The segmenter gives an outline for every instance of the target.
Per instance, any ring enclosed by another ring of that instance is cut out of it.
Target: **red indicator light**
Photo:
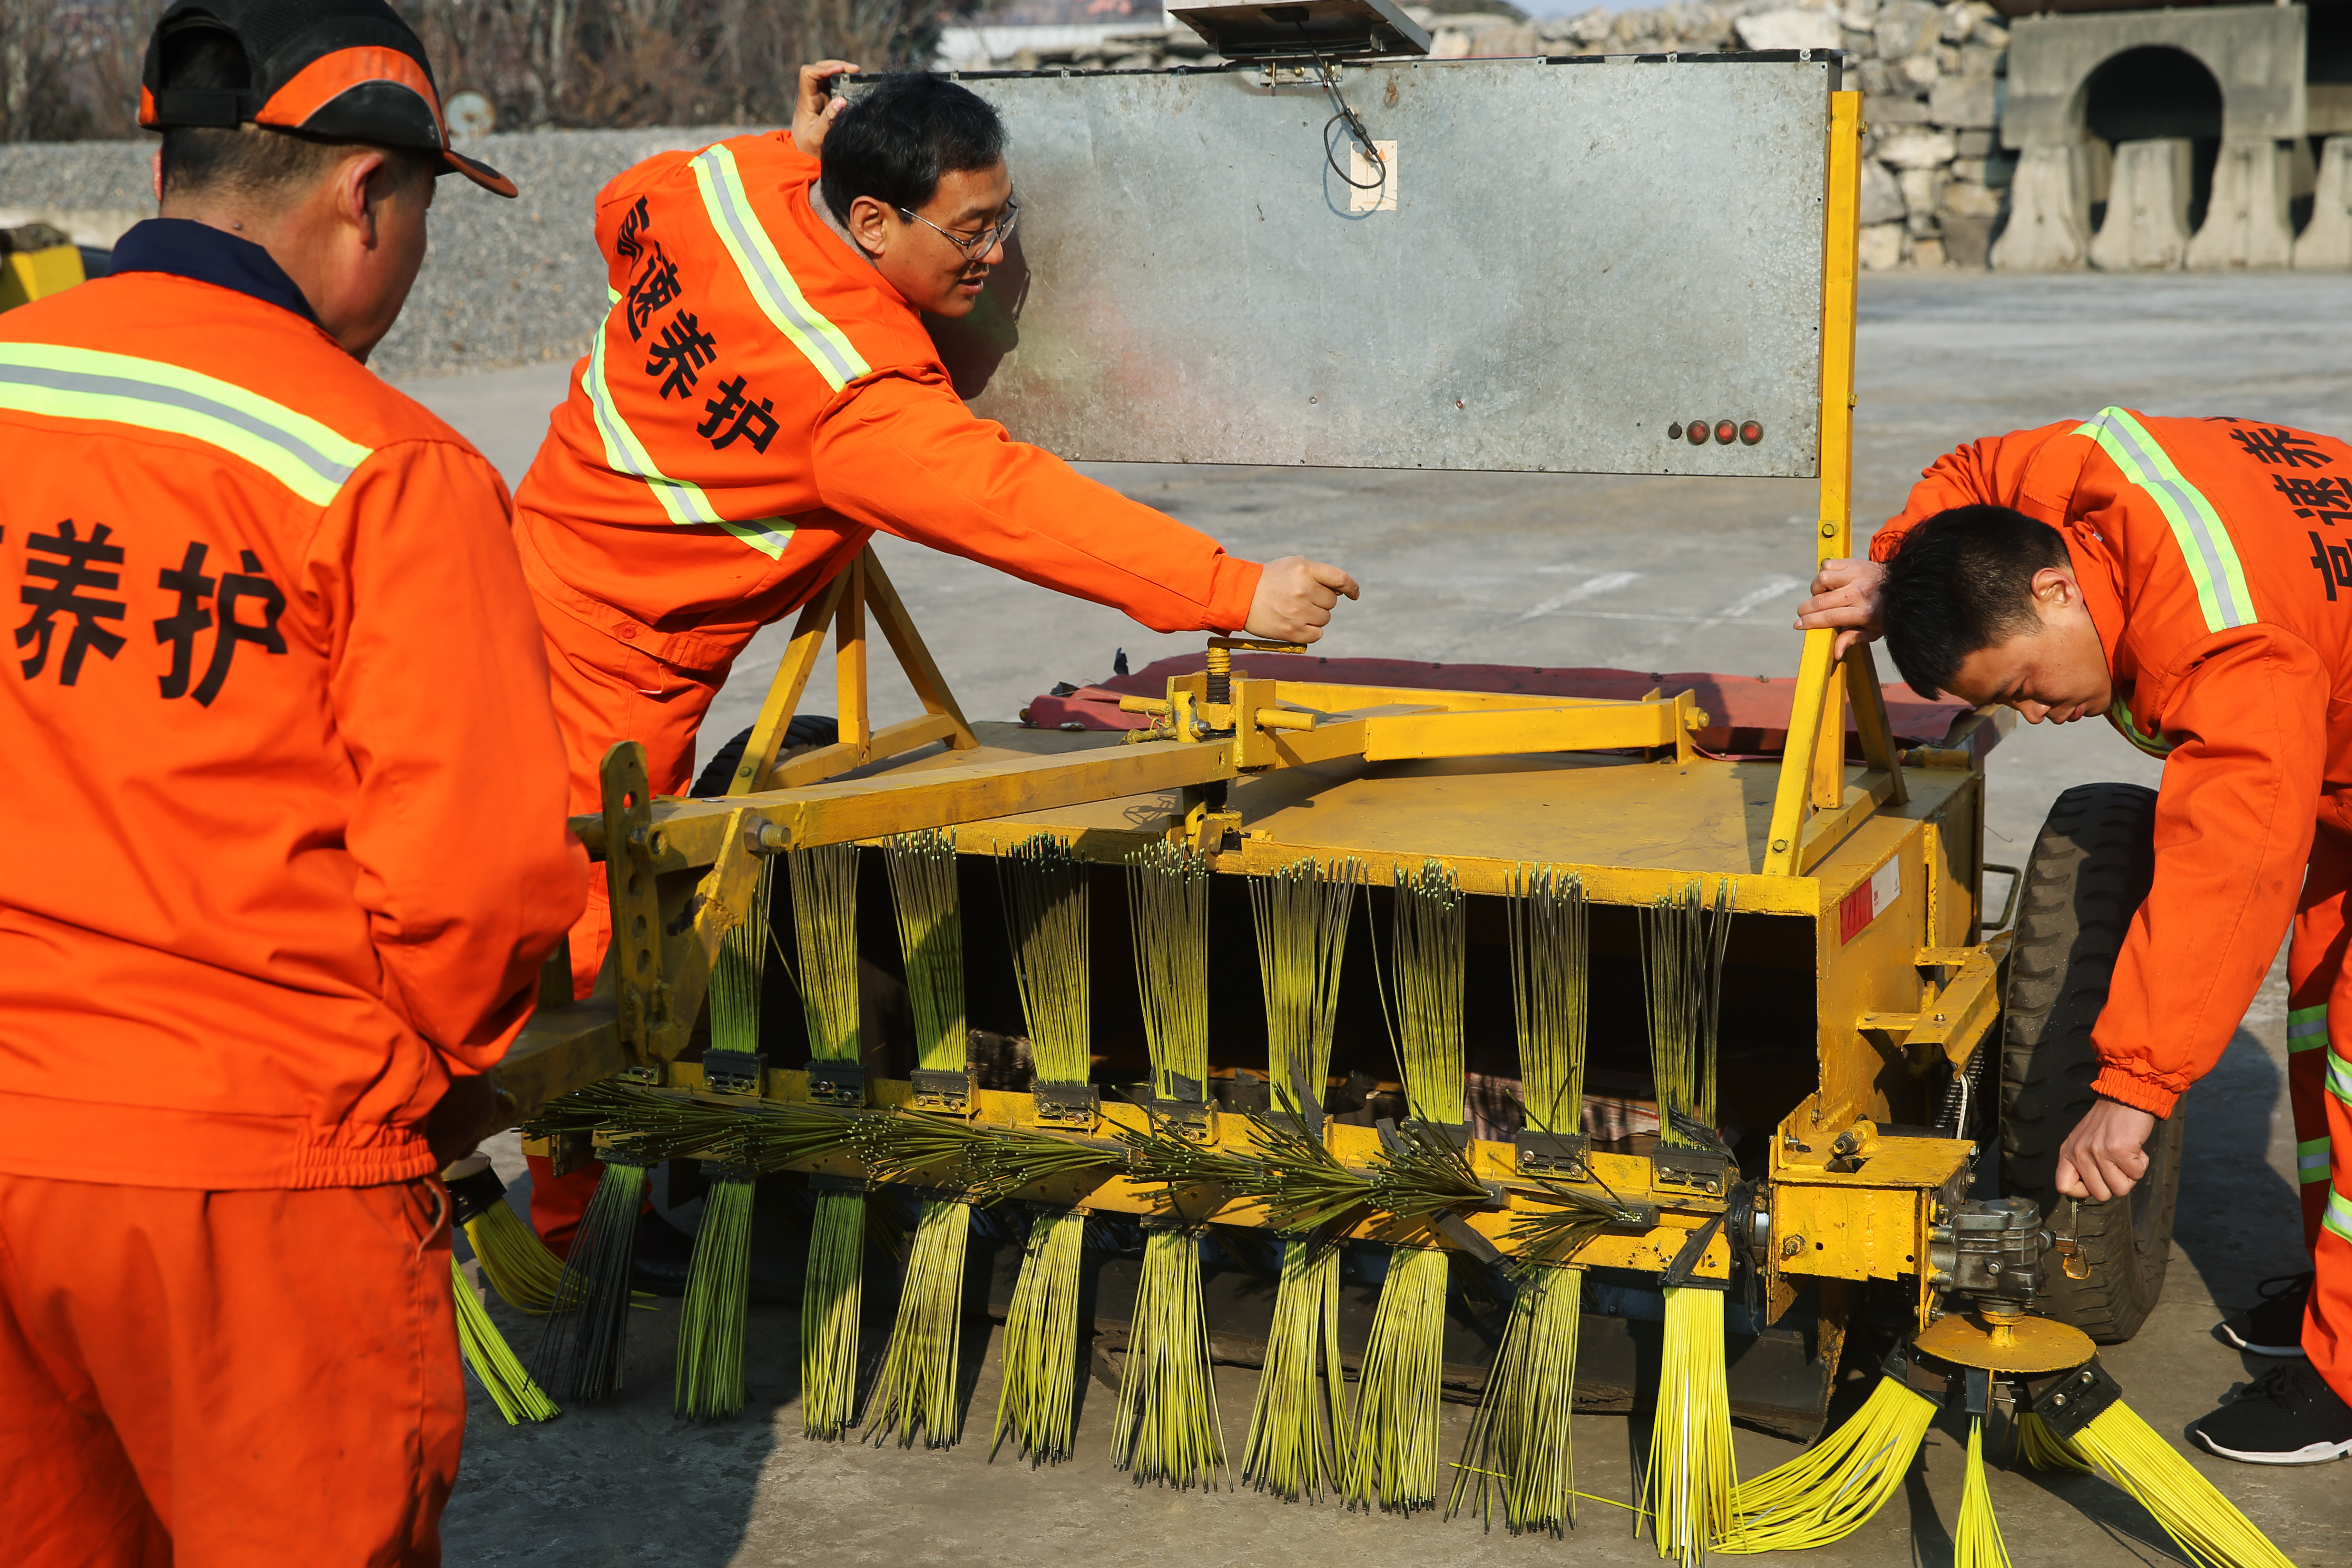
[[[1738,435],[1738,429],[1731,421],[1726,420],[1717,424],[1714,432],[1715,438],[1719,444],[1731,445]]]
[[[1750,419],[1740,427],[1739,437],[1744,444],[1753,446],[1761,441],[1763,435],[1763,428],[1759,423]]]
[[[1694,420],[1686,426],[1686,437],[1693,446],[1703,446],[1707,441],[1709,433],[1706,422],[1703,420]]]

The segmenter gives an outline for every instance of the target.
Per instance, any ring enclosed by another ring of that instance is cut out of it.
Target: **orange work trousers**
[[[440,1516],[459,1464],[467,1399],[451,1300],[447,1194],[432,1179],[363,1188],[205,1192],[0,1176],[0,1464],[7,1501],[0,1509],[0,1561],[16,1568],[256,1568],[259,1565],[438,1564]]]
[[[545,639],[553,702],[571,769],[569,810],[575,815],[602,810],[601,767],[605,752],[619,740],[635,740],[646,747],[649,785],[654,795],[682,795],[694,782],[697,731],[728,670],[695,671],[671,665],[584,623],[542,598],[538,601]],[[530,1158],[532,1226],[553,1251],[565,1257],[603,1169],[593,1162],[559,1178],[544,1157]],[[589,994],[610,942],[609,893],[603,866],[592,866],[585,910],[569,937],[574,995]]]
[[[2352,931],[2347,929],[2347,895],[2352,891],[2352,834],[2324,817],[2314,846],[2289,949],[2289,1093],[2294,1115],[2306,1240],[2311,1246],[2316,1276],[2302,1341],[2314,1369],[2347,1402],[2352,1402],[2352,972],[2346,963]]]

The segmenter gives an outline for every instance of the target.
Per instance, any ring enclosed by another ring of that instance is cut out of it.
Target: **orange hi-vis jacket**
[[[1948,508],[1981,503],[2010,507],[2062,531],[2116,682],[2112,722],[2137,745],[2167,758],[2157,809],[2155,881],[2126,937],[2094,1037],[2102,1063],[2095,1092],[2160,1116],[2218,1060],[2252,1000],[2294,915],[2317,824],[2352,833],[2352,447],[2336,439],[2248,420],[2150,417],[2112,407],[2091,418],[1980,440],[1939,458],[1871,544],[1874,560],[1889,559],[1910,526]]]
[[[1260,572],[1197,531],[1079,475],[1059,459],[972,416],[959,398],[917,311],[811,205],[820,165],[779,132],[652,158],[616,177],[599,196],[596,237],[610,267],[611,309],[516,499],[524,570],[543,602],[667,663],[695,671],[723,670],[759,627],[791,612],[844,567],[877,528],[1125,611],[1159,631],[1244,626]]]
[[[499,1060],[531,1005],[536,967],[581,909],[585,857],[564,829],[565,776],[536,615],[516,563],[506,497],[493,468],[458,435],[344,353],[258,247],[174,220],[184,250],[245,247],[292,303],[166,269],[119,272],[0,316],[0,789],[14,825],[0,859],[0,1171],[22,1176],[205,1190],[362,1186],[428,1176],[436,1167],[419,1126],[455,1075],[479,1074]]]

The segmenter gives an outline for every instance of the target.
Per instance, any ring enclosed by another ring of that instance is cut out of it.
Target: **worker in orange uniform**
[[[538,633],[496,471],[452,429],[364,369],[423,262],[435,174],[452,169],[509,196],[502,176],[445,152],[438,99],[422,47],[384,0],[180,0],[159,19],[146,62],[142,122],[161,131],[161,216],[127,232],[109,276],[0,315],[0,784],[16,825],[0,868],[0,1563],[51,1565],[438,1563],[438,1521],[457,1468],[467,1402],[450,1292],[449,1197],[434,1174],[487,1124],[486,1080],[532,1004],[536,969],[579,910],[585,856],[562,827],[561,757]]]
[[[832,60],[805,69],[793,128],[652,158],[618,176],[600,195],[596,224],[614,302],[517,497],[517,541],[541,612],[576,813],[598,810],[601,759],[619,741],[643,742],[656,793],[684,793],[692,779],[697,730],[733,661],[758,629],[797,609],[852,561],[877,530],[975,559],[1046,586],[1115,606],[1160,631],[1210,628],[1308,643],[1358,585],[1345,571],[1293,555],[1261,566],[1231,558],[1211,539],[1091,479],[964,407],[922,321],[970,314],[1018,220],[1002,122],[982,98],[940,78],[884,78],[846,110],[826,84],[851,67]],[[535,1159],[531,1210],[543,1237],[562,1251],[594,1185],[593,1169],[560,1179]],[[585,994],[604,954],[609,918],[600,879],[572,947],[575,988]],[[637,1255],[683,1279],[686,1248],[666,1226],[649,1226]]]
[[[1797,624],[1865,637],[1884,631],[1897,667],[1915,689],[2013,707],[2032,723],[2105,717],[2131,742],[2166,761],[2156,812],[2154,883],[2124,942],[2093,1038],[2101,1062],[2093,1106],[2062,1145],[2054,1183],[2062,1194],[2102,1202],[2124,1196],[2149,1168],[2144,1144],[2189,1086],[2213,1067],[2244,1016],[2290,926],[2290,1081],[2315,1273],[2288,1280],[2227,1335],[2243,1348],[2283,1363],[2189,1429],[2211,1451],[2252,1463],[2299,1464],[2352,1456],[2352,981],[2344,963],[2352,856],[2352,704],[2338,695],[2352,689],[2352,446],[2260,421],[2150,417],[2111,407],[2093,417],[1978,441],[1940,458],[1872,544],[1872,561],[1826,563]]]

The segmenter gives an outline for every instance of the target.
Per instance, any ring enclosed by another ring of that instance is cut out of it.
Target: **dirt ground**
[[[947,1453],[807,1443],[799,1435],[796,1315],[780,1305],[753,1309],[751,1411],[726,1426],[684,1425],[669,1415],[671,1309],[635,1315],[627,1395],[537,1428],[508,1428],[478,1395],[464,1471],[444,1522],[451,1564],[957,1564],[961,1568],[1101,1568],[1175,1561],[1203,1568],[1426,1562],[1657,1561],[1618,1508],[1592,1500],[1567,1542],[1484,1532],[1470,1520],[1370,1518],[1240,1492],[1176,1494],[1136,1486],[1107,1463],[1108,1389],[1090,1388],[1076,1459],[1046,1472],[988,1458],[982,1436],[996,1396],[995,1354],[979,1355],[966,1444]],[[1811,487],[1790,482],[1108,467],[1089,471],[1257,559],[1297,550],[1347,563],[1367,584],[1323,650],[1440,659],[1790,674],[1799,646],[1787,626],[1809,561]],[[2011,279],[2005,277],[1866,278],[1860,353],[1858,515],[1892,512],[1917,468],[1958,441],[2126,405],[2151,413],[2257,415],[2341,433],[2352,426],[2352,279],[2288,276]],[[2220,1313],[2251,1304],[2263,1278],[2298,1268],[2281,977],[2274,973],[2216,1071],[2188,1097],[2188,1163],[2164,1303],[2136,1340],[2105,1354],[2134,1407],[2168,1436],[2263,1368],[2214,1337]],[[1135,663],[1192,646],[977,567],[885,540],[879,548],[944,668],[975,717],[1006,719],[1055,680],[1099,679],[1120,647]],[[1996,1466],[1991,1492],[2015,1562],[2083,1568],[2179,1560],[2145,1514],[2105,1481]],[[2018,731],[1992,759],[1988,859],[2021,860],[2051,798],[2072,784],[2102,778],[2155,783],[2157,767],[2103,728]],[[2352,1465],[2274,1470],[2194,1461],[2303,1565],[2352,1564]],[[1900,1497],[1847,1542],[1805,1559],[1825,1564],[1948,1563],[1964,1435],[1948,1425],[1932,1434]],[[519,479],[563,389],[567,366],[413,384]],[[1599,1415],[1576,1420],[1579,1489],[1600,1500],[1631,1498],[1641,1424]],[[750,721],[782,642],[774,627],[743,658],[709,725],[719,736]],[[1229,1445],[1245,1430],[1254,1373],[1221,1367],[1218,1388]],[[1787,1441],[1742,1431],[1741,1468],[1759,1472],[1796,1451]],[[913,712],[912,698],[880,686],[881,718]],[[527,1354],[536,1331],[499,1307],[502,1322]],[[1450,1444],[1469,1412],[1448,1406]]]

